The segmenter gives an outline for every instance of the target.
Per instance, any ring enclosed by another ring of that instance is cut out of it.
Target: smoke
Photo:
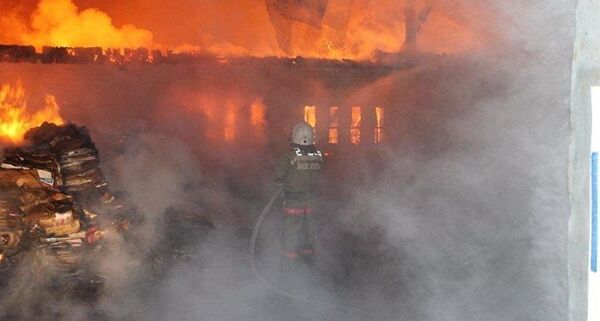
[[[12,10],[0,20],[2,28],[2,40],[10,44],[15,43],[26,45],[32,45],[38,48],[45,46],[93,47],[116,48],[130,47],[132,48],[143,47],[153,48],[153,36],[151,32],[127,23],[119,28],[113,25],[111,18],[105,13],[97,9],[91,8],[80,11],[72,0],[41,0],[31,16],[30,26]]]
[[[448,56],[427,57],[414,68],[395,68],[385,75],[355,71],[339,74],[298,60],[299,68],[270,60],[231,61],[224,65],[130,67],[122,71],[111,66],[3,65],[0,76],[10,80],[18,75],[33,95],[55,94],[65,118],[90,127],[112,186],[125,191],[147,220],[135,229],[144,246],[124,242],[96,261],[108,284],[97,302],[88,305],[62,301],[56,304],[73,319],[218,320],[256,319],[261,320],[565,320],[567,312],[566,257],[568,201],[566,172],[569,130],[568,109],[574,16],[573,1],[511,1],[499,3],[490,1],[438,2],[455,21],[470,21],[468,31],[477,35],[479,50]],[[302,118],[303,105],[318,106],[385,106],[385,147],[344,148],[340,146],[325,168],[319,207],[317,272],[299,271],[291,282],[279,274],[280,217],[274,212],[266,222],[258,242],[259,269],[271,283],[320,302],[358,305],[370,310],[370,314],[313,303],[291,301],[270,292],[252,277],[247,256],[247,242],[254,220],[271,193],[270,168],[286,145],[289,128]],[[175,248],[165,245],[163,237],[172,229],[164,220],[164,212],[172,206],[211,217],[217,228],[190,236],[184,232],[185,221],[175,230],[183,236],[176,244],[186,244],[185,256],[161,265],[152,254]],[[241,124],[234,143],[223,143],[226,107],[234,103],[240,124],[247,110],[259,97],[268,110],[263,139]],[[235,30],[212,31],[217,39],[227,39]]]
[[[519,5],[518,1],[504,7],[498,7],[500,16],[510,17],[512,30],[504,35],[513,48],[492,47],[495,53],[476,54],[447,64],[424,68],[415,74],[395,75],[359,92],[356,99],[374,92],[399,102],[405,109],[393,125],[401,131],[400,142],[375,167],[371,162],[357,163],[356,167],[365,166],[367,177],[377,175],[368,188],[353,190],[354,201],[348,207],[350,223],[344,221],[350,231],[377,226],[375,233],[383,233],[385,247],[401,260],[393,269],[396,281],[388,280],[401,290],[401,297],[416,305],[420,304],[421,320],[478,320],[565,319],[567,312],[566,259],[568,199],[566,189],[567,148],[569,135],[568,114],[572,25],[573,4],[552,3]],[[399,86],[403,77],[415,79],[408,89]],[[571,21],[565,24],[552,25],[552,21]]]
[[[17,10],[10,10],[6,9],[0,17],[0,30],[2,30],[0,37],[2,43],[11,44],[21,43],[22,39],[21,40],[22,35],[26,33],[27,28],[20,15]]]

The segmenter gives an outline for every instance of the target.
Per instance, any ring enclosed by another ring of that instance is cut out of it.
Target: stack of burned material
[[[54,124],[45,123],[41,126],[31,130],[26,134],[25,138],[32,142],[35,150],[45,153],[51,154],[58,165],[62,188],[67,193],[79,196],[92,194],[97,195],[101,195],[107,192],[107,183],[102,172],[99,167],[100,164],[98,152],[86,128],[82,127],[78,127],[72,124],[64,126],[58,126]]]
[[[51,187],[43,178],[49,176],[47,171],[3,165],[0,171],[0,241],[5,268],[20,259],[18,255],[24,250],[34,248],[44,248],[56,255],[58,264],[63,268],[70,269],[77,260],[80,254],[80,250],[85,240],[90,221],[77,205],[73,198]]]
[[[59,266],[68,270],[77,269],[83,251],[94,248],[97,242],[107,233],[115,232],[127,226],[123,213],[130,209],[109,193],[105,178],[99,167],[100,163],[97,151],[86,129],[72,124],[61,126],[45,123],[40,127],[30,130],[25,136],[32,145],[5,150],[3,162],[0,167],[0,257],[5,267],[19,261],[19,253],[25,253],[32,249],[41,249],[54,255]],[[99,212],[106,217],[99,221]]]

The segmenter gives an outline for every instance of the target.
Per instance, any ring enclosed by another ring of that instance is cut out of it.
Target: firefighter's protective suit
[[[313,219],[315,193],[317,186],[319,173],[323,162],[322,154],[313,143],[313,130],[311,126],[305,123],[300,123],[294,127],[292,138],[293,142],[290,149],[280,157],[276,166],[276,176],[275,181],[283,185],[283,195],[284,199],[283,208],[284,221],[283,242],[283,255],[292,262],[301,257],[311,264],[314,253],[314,217]]]

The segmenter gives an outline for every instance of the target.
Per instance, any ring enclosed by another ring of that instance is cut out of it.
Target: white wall
[[[569,181],[571,200],[571,214],[569,226],[569,294],[570,320],[575,321],[583,320],[596,321],[600,320],[600,303],[597,273],[590,273],[590,259],[591,255],[590,246],[592,202],[591,196],[591,167],[590,146],[596,150],[600,150],[600,89],[593,89],[594,117],[595,128],[593,134],[591,129],[592,121],[592,87],[600,85],[600,19],[600,1],[594,0],[579,0],[577,14],[577,31],[574,56],[571,101],[571,117],[572,137],[570,161]]]
[[[588,285],[588,321],[600,321],[600,277],[598,273],[598,207],[599,197],[598,188],[600,184],[598,172],[600,162],[598,158],[600,157],[600,86],[595,86],[591,88],[592,122],[592,134],[591,143],[592,161],[591,180],[592,184],[591,193],[590,230],[590,249],[589,262]]]

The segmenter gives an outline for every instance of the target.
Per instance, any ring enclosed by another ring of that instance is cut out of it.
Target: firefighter
[[[313,265],[315,248],[314,223],[314,202],[318,178],[323,162],[323,157],[314,144],[314,130],[307,122],[297,123],[292,132],[292,142],[290,150],[283,154],[277,161],[275,183],[283,185],[283,210],[284,220],[283,243],[283,255],[287,266],[295,266],[299,260],[309,265]]]

